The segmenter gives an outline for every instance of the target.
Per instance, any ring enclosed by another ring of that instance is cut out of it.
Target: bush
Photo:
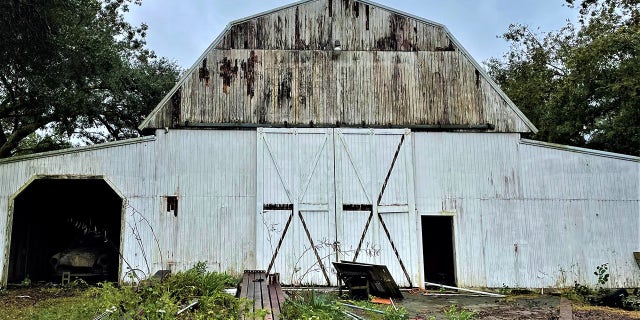
[[[230,287],[235,287],[240,280],[224,273],[206,272],[206,263],[200,261],[192,268],[184,272],[181,272],[167,278],[163,284],[167,290],[171,291],[173,296],[182,301],[191,300],[196,297],[211,296],[222,291],[224,289]]]
[[[634,293],[634,294],[627,297],[622,301],[623,307],[624,309],[631,310],[640,310],[640,297],[638,294]]]
[[[475,313],[469,310],[463,308],[459,308],[455,305],[451,305],[448,310],[445,310],[445,317],[449,320],[471,320],[475,319]]]
[[[102,283],[96,288],[89,290],[89,294],[94,296],[97,303],[97,310],[103,311],[112,308],[113,317],[122,317],[126,319],[149,319],[172,318],[182,307],[198,299],[198,305],[188,312],[194,319],[234,319],[249,312],[247,301],[236,298],[224,292],[225,288],[235,286],[239,280],[224,273],[206,272],[206,263],[198,263],[191,269],[170,276],[162,281],[152,279],[144,282],[137,286],[126,286],[118,287],[110,283]]]

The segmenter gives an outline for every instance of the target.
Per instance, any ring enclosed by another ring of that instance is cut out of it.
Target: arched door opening
[[[118,281],[119,257],[123,200],[106,181],[100,178],[71,178],[47,177],[34,180],[15,197],[13,205],[13,215],[7,283],[19,283],[27,279],[33,282],[59,282],[64,272],[69,272],[72,278],[79,277],[89,281]]]

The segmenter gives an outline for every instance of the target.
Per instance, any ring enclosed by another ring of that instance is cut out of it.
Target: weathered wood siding
[[[454,46],[442,26],[435,24],[428,24],[413,18],[376,6],[351,0],[325,0],[323,1],[313,1],[279,10],[267,15],[260,16],[232,25],[216,48],[221,49],[309,50],[333,50],[336,39],[340,41],[343,50],[358,51],[383,50],[396,51],[417,51],[454,50]]]
[[[505,98],[449,36],[447,31],[441,26],[366,3],[350,0],[340,1],[318,0],[301,3],[232,24],[179,85],[177,89],[141,126],[147,128],[178,127],[199,124],[253,124],[343,126],[479,125],[492,124],[496,132],[531,132],[532,125]],[[333,51],[335,40],[340,40],[342,51]]]

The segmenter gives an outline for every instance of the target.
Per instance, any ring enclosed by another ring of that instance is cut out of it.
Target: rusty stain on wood
[[[272,90],[270,78],[265,75],[264,84],[264,88],[260,105],[258,105],[257,114],[258,117],[257,122],[261,124],[267,123],[267,109],[272,103]]]
[[[377,50],[406,51],[418,51],[417,46],[411,41],[411,37],[407,32],[407,30],[413,30],[410,26],[410,18],[397,14],[391,14],[388,18],[388,34],[384,37],[378,39],[376,43]]]
[[[313,50],[235,50],[214,50],[207,57],[209,61],[223,61],[219,65],[221,81],[211,83],[209,88],[199,84],[197,73],[182,85],[180,120],[192,123],[229,123],[282,124],[286,122],[292,125],[313,123],[320,126],[333,125],[338,122],[345,126],[455,125],[494,124],[495,131],[526,132],[528,129],[486,79],[478,75],[479,71],[458,51],[427,52],[377,51],[340,52]],[[169,101],[166,112],[156,113],[153,126],[160,128],[174,126],[171,113],[174,108]],[[241,66],[241,77],[237,77],[236,60]]]
[[[182,91],[180,87],[173,95],[171,99],[171,122],[172,126],[176,126],[179,124],[181,111],[181,95]]]
[[[241,62],[241,66],[244,76],[246,80],[246,94],[251,98],[253,98],[255,94],[255,65],[258,61],[256,56],[255,51],[251,50],[249,56],[247,60]]]
[[[210,72],[207,66],[207,60],[206,58],[202,60],[202,65],[199,69],[199,78],[202,82],[203,79],[205,81],[205,85],[208,86],[210,81]]]
[[[260,17],[256,19],[255,24],[256,28],[255,39],[255,48],[264,48],[265,46],[265,41],[268,37],[268,27],[266,27],[266,18],[264,17]]]
[[[234,24],[222,38],[216,49],[271,49],[294,50],[298,49],[323,50],[330,50],[334,40],[341,40],[348,50],[376,50],[381,46],[388,50],[414,51],[419,50],[432,50],[436,47],[447,47],[449,43],[446,33],[440,26],[420,22],[414,18],[401,15],[386,9],[375,10],[372,5],[349,0],[343,0],[342,5],[335,5],[333,0],[313,1],[299,4]]]
[[[297,50],[301,50],[305,47],[304,43],[301,39],[300,28],[301,30],[301,24],[299,16],[299,7],[296,7],[295,12],[295,47]]]
[[[447,46],[443,47],[437,47],[436,46],[435,51],[455,51],[455,48],[452,42],[450,41]]]
[[[286,101],[291,99],[292,87],[292,75],[291,71],[288,70],[283,72],[280,75],[278,91],[278,98],[280,102],[281,103],[285,103]]]
[[[365,30],[370,30],[370,7],[369,5],[365,5],[365,13],[366,19],[365,26]]]
[[[228,89],[231,84],[232,79],[236,77],[238,70],[237,61],[236,59],[234,65],[232,65],[232,61],[226,57],[224,57],[221,63],[220,68],[220,76],[223,80],[223,91],[225,94],[228,93]]]

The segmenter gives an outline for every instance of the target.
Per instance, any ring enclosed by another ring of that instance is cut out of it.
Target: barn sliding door
[[[335,284],[336,278],[331,262],[344,260],[387,265],[396,282],[403,286],[417,285],[415,275],[419,274],[417,260],[417,223],[414,207],[412,150],[410,130],[380,129],[263,129],[257,132],[257,267],[280,273],[282,282],[289,284]]]
[[[417,249],[416,230],[416,217],[414,207],[413,168],[411,152],[411,136],[409,130],[382,129],[336,129],[334,134],[336,173],[336,204],[337,238],[340,243],[340,260],[344,260],[387,265],[396,282],[403,286],[413,286],[418,285],[414,276],[418,274],[415,259]]]
[[[331,285],[335,284],[335,275],[331,271],[332,267],[331,262],[335,260],[335,213],[333,156],[333,129],[261,129],[257,132],[257,169],[257,205],[257,247],[256,257],[260,268],[266,268],[270,273],[279,272],[284,283],[291,284],[320,284]]]

